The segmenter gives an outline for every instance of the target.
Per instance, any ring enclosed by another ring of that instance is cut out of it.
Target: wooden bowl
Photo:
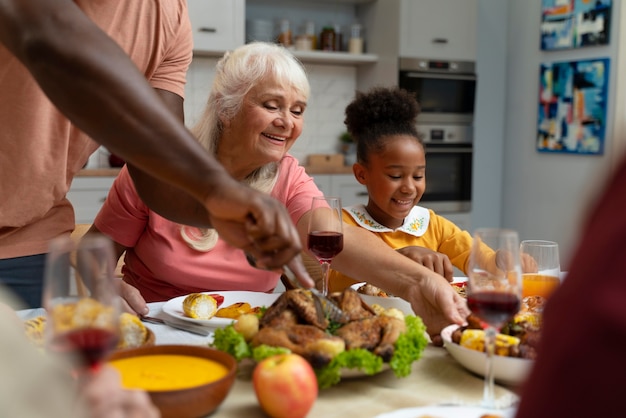
[[[181,345],[154,345],[117,351],[109,358],[110,362],[116,360],[142,357],[156,355],[178,355],[199,358],[213,361],[223,365],[227,370],[226,374],[217,380],[209,383],[199,384],[190,388],[163,390],[147,390],[153,402],[161,412],[162,418],[194,418],[203,417],[213,412],[223,401],[229,392],[235,379],[237,364],[236,360],[230,355],[224,352],[203,346]],[[155,361],[154,366],[150,365],[147,370],[159,370],[162,363]],[[121,371],[123,380],[125,371]],[[183,367],[175,369],[175,373]]]

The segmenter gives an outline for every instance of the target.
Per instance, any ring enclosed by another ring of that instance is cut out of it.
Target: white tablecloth
[[[360,418],[375,417],[381,414],[403,408],[440,404],[478,405],[482,397],[483,389],[483,378],[467,371],[450,356],[444,348],[432,346],[427,346],[421,359],[414,363],[411,375],[405,378],[396,378],[392,371],[388,370],[374,376],[350,378],[344,380],[332,388],[321,390],[308,418],[325,418],[355,416]],[[210,418],[228,418],[237,417],[262,418],[267,417],[261,409],[255,396],[250,376],[251,369],[247,368],[240,371],[231,391],[221,406],[212,414]],[[203,336],[157,324],[146,324],[156,335],[156,344],[183,344],[208,345],[213,335]],[[496,398],[500,405],[506,406],[515,403],[517,399],[514,389],[496,386]],[[166,314],[161,309],[164,303],[149,303],[151,316],[160,317]],[[24,319],[43,314],[43,308],[17,312]],[[507,416],[512,416],[510,409]]]

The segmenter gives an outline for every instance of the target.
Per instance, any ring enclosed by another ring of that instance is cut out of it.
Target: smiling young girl
[[[426,208],[417,206],[426,188],[426,158],[424,146],[417,133],[416,122],[419,106],[414,96],[402,89],[377,87],[365,93],[358,93],[355,99],[347,106],[345,123],[349,132],[357,143],[357,161],[353,166],[354,175],[360,183],[366,186],[369,195],[367,205],[357,205],[344,208],[343,218],[346,223],[359,226],[372,232],[394,249],[452,280],[453,265],[464,272],[468,260],[472,239],[469,233],[460,229],[454,223]],[[330,291],[338,291],[363,280],[356,280],[332,270],[330,280]]]

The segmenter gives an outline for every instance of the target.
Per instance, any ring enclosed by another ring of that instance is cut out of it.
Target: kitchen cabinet
[[[476,38],[478,7],[478,0],[418,0],[402,0],[400,7],[400,56],[436,59],[476,61]]]
[[[92,223],[95,217],[105,200],[112,184],[116,176],[76,176],[73,181],[67,196],[74,208],[76,218],[75,223]]]
[[[245,0],[188,0],[188,8],[193,32],[194,54],[201,55],[218,56],[243,44],[244,40]]]
[[[289,21],[294,44],[296,36],[304,33],[305,22],[313,22],[315,29],[315,34],[319,43],[319,35],[323,27],[335,24],[340,25],[342,37],[342,51],[293,50],[294,55],[301,61],[306,64],[348,65],[353,66],[369,65],[378,62],[378,55],[372,53],[352,54],[346,52],[350,31],[350,25],[360,21],[361,12],[377,0],[247,0],[245,10],[246,20],[252,20],[257,19],[274,22],[277,27],[280,20],[285,19]],[[367,50],[369,32],[364,27],[364,43]]]
[[[366,187],[357,182],[357,181],[352,174],[316,174],[312,176],[317,186],[318,186],[325,196],[332,196],[341,197],[343,207],[349,206],[361,203],[366,204],[367,202],[367,192]]]

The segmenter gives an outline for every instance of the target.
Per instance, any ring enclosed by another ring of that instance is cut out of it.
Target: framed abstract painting
[[[609,41],[612,4],[612,0],[542,0],[541,43],[541,50],[570,49],[598,45],[607,45]]]
[[[541,63],[540,68],[539,102],[538,113],[538,127],[536,144],[538,152],[550,152],[598,155],[603,153],[606,127],[607,101],[610,59],[606,58],[597,59],[550,63]]]

